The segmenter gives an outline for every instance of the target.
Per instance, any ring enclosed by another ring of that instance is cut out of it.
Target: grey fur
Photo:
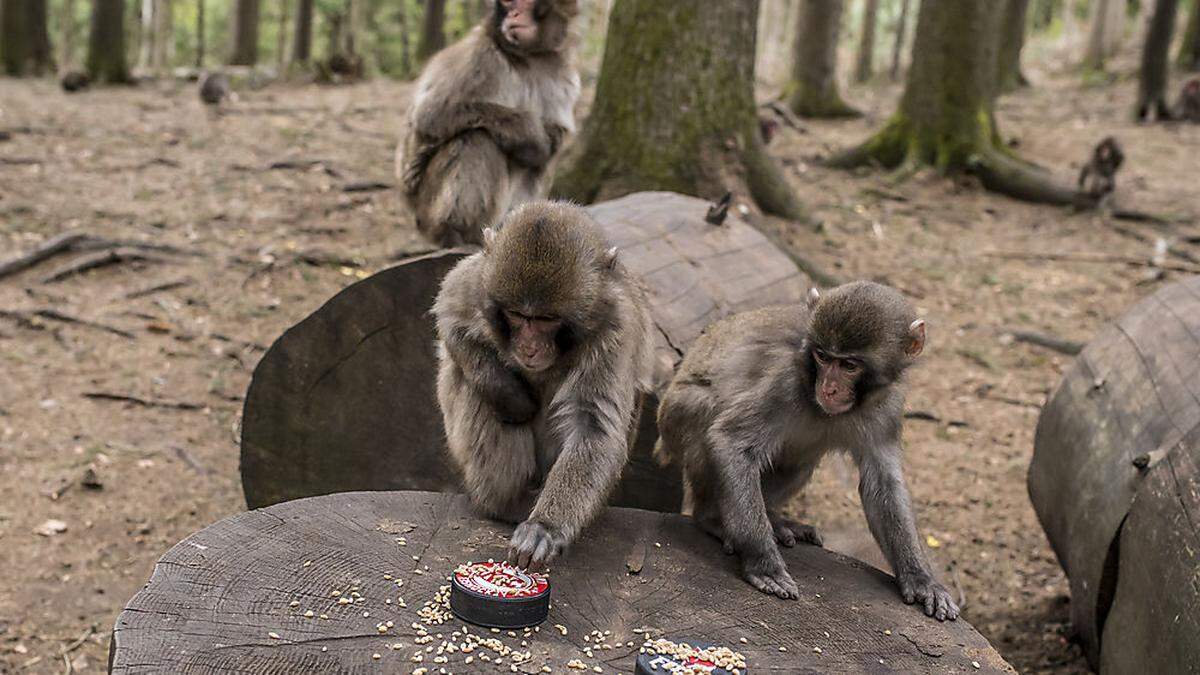
[[[443,413],[450,456],[461,471],[467,494],[483,514],[519,524],[512,539],[512,558],[523,566],[543,563],[559,554],[594,516],[615,485],[626,462],[640,392],[649,392],[653,367],[650,322],[644,292],[606,248],[592,221],[582,209],[565,203],[535,202],[514,208],[487,248],[461,261],[445,278],[434,307],[439,339],[438,399]],[[578,342],[547,370],[537,373],[524,372],[487,316],[497,297],[536,314],[551,312],[576,326]],[[538,401],[531,417],[516,423],[504,423],[505,409],[520,408]],[[517,391],[518,405],[496,403],[511,398]]]
[[[789,546],[798,541],[819,544],[821,539],[811,527],[790,522],[779,514],[787,501],[807,484],[821,458],[832,449],[848,451],[859,466],[861,495],[868,525],[894,570],[905,603],[920,602],[928,614],[941,620],[958,618],[959,609],[936,579],[923,553],[901,467],[901,416],[905,399],[899,377],[913,360],[905,350],[914,330],[925,331],[910,304],[893,289],[866,281],[843,285],[802,305],[762,309],[735,315],[710,327],[692,346],[659,406],[659,459],[680,465],[684,470],[688,505],[697,524],[723,541],[726,551],[740,554],[745,578],[761,591],[785,598],[798,598],[798,588],[787,570],[777,544]],[[815,382],[809,369],[810,345],[818,341],[824,349],[861,356],[874,384],[848,413],[827,416],[814,401]]]
[[[480,244],[482,229],[496,224],[513,206],[546,196],[546,167],[575,128],[574,107],[580,92],[580,80],[571,55],[574,38],[568,35],[544,51],[521,55],[497,46],[498,34],[490,28],[491,16],[459,42],[434,55],[419,79],[405,135],[396,152],[396,171],[406,200],[415,215],[418,230],[438,245]],[[545,19],[566,25],[575,12],[573,3],[559,2],[559,8]]]

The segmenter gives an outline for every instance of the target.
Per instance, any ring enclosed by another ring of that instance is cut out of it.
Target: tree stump
[[[1200,470],[1200,276],[1162,288],[1097,336],[1082,353],[1040,415],[1028,480],[1029,492],[1038,517],[1071,583],[1073,627],[1080,634],[1090,663],[1104,672],[1200,672]]]
[[[471,251],[454,249],[411,259],[348,287],[277,340],[257,366],[247,394],[243,418],[241,470],[245,499],[251,508],[297,498],[350,490],[454,490],[458,481],[445,456],[442,423],[435,395],[435,334],[430,309],[444,273]],[[588,208],[612,244],[620,249],[620,259],[647,288],[658,339],[656,385],[663,389],[684,351],[708,324],[736,311],[801,301],[809,284],[788,257],[752,227],[732,213],[721,226],[706,223],[707,201],[670,193],[641,193]],[[656,399],[645,406],[631,460],[610,503],[659,510],[678,510],[681,494],[678,475],[658,467],[650,452],[657,436],[654,419]]]
[[[432,662],[443,640],[463,641],[464,623],[457,619],[427,628],[434,640],[417,644],[422,611],[459,563],[503,557],[509,529],[473,516],[465,496],[422,492],[356,492],[299,500],[232,516],[183,540],[158,561],[148,585],[131,600],[116,621],[109,650],[113,673],[272,672],[408,672],[422,665],[455,673],[510,672],[511,656],[496,664],[496,651],[477,648],[469,665],[461,652],[447,653],[448,663]],[[508,634],[471,627],[470,632],[532,655],[516,672],[536,673],[546,664],[557,673],[576,672],[565,667],[573,658],[607,673],[630,673],[648,628],[652,637],[705,640],[728,646],[746,655],[749,672],[993,673],[1014,671],[966,621],[939,623],[901,602],[892,577],[857,561],[808,545],[783,551],[802,593],[799,601],[784,601],[762,594],[738,577],[736,558],[722,554],[719,543],[678,515],[609,507],[551,572],[551,614],[537,632]],[[615,648],[602,649],[591,631],[612,631],[602,640]]]

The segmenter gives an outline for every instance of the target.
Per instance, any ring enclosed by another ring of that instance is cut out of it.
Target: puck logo
[[[665,672],[674,672],[678,669],[686,669],[690,673],[698,672],[711,673],[719,670],[715,664],[695,657],[688,657],[682,662],[661,654],[653,657],[649,662],[649,666],[655,670],[662,670]],[[726,671],[720,670],[721,674]]]
[[[484,595],[503,598],[524,598],[537,596],[547,592],[549,584],[546,575],[524,571],[503,562],[481,562],[461,566],[455,572],[455,581],[465,589]]]

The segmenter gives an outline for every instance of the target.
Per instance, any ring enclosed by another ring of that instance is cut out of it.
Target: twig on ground
[[[189,402],[169,401],[144,399],[139,397],[129,395],[106,392],[83,392],[82,397],[100,401],[123,402],[130,403],[144,407],[183,410],[202,410],[206,407],[201,404]]]
[[[356,181],[347,183],[342,187],[342,191],[347,193],[366,192],[389,190],[395,187],[390,183],[375,181]]]
[[[141,298],[158,293],[189,286],[194,282],[191,278],[186,278],[157,285],[128,293],[122,297],[128,300]]]
[[[198,256],[202,254],[181,249],[170,245],[128,240],[115,240],[98,237],[84,233],[73,232],[59,235],[44,242],[32,250],[0,262],[0,279],[34,266],[46,260],[63,253],[78,252],[120,248],[149,251],[169,254]]]
[[[1033,331],[1015,330],[1010,333],[1015,341],[1041,346],[1063,354],[1074,356],[1079,354],[1084,347],[1083,343],[1069,340],[1050,334]]]
[[[985,251],[983,256],[1008,259],[1057,261],[1091,263],[1115,263],[1146,267],[1156,268],[1192,274],[1200,274],[1200,266],[1165,263],[1156,263],[1153,259],[1137,257],[1085,252],[1073,253],[1042,253],[1007,251]]]
[[[128,339],[134,339],[135,335],[127,331],[118,328],[68,315],[58,310],[43,308],[27,312],[8,310],[0,310],[0,317],[8,318],[18,323],[21,327],[33,330],[45,330],[45,327],[39,325],[32,321],[32,317],[40,318],[104,331]]]
[[[94,254],[84,256],[62,267],[40,280],[42,284],[46,284],[59,282],[87,271],[124,263],[141,262],[157,264],[167,262],[163,258],[145,254],[136,250],[127,248],[116,248]]]

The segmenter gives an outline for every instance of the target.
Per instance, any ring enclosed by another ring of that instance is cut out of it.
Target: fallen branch
[[[82,397],[94,400],[130,403],[144,407],[183,410],[203,410],[205,406],[195,403],[143,399],[135,396],[105,392],[83,392]]]
[[[98,237],[84,233],[64,233],[50,239],[29,251],[0,262],[0,279],[34,266],[59,254],[117,248],[141,250],[180,255],[203,255],[164,244],[158,244],[133,240],[113,240]]]
[[[768,109],[780,117],[784,124],[792,128],[800,133],[807,133],[807,130],[796,115],[784,104],[777,99],[768,102],[760,106]]]
[[[39,165],[43,163],[43,160],[37,158],[17,157],[0,157],[0,165],[10,165],[14,166],[31,165]]]
[[[1033,331],[1016,330],[1011,332],[1012,338],[1016,341],[1044,347],[1063,354],[1074,356],[1079,354],[1084,347],[1083,343],[1069,340],[1052,335]]]
[[[1098,253],[1047,253],[988,251],[982,255],[990,257],[1009,259],[1075,262],[1092,263],[1116,263],[1153,268],[1159,268],[1172,271],[1194,274],[1200,274],[1200,266],[1167,263],[1163,262],[1159,263],[1151,259]]]
[[[351,193],[389,190],[394,187],[391,183],[375,181],[359,181],[357,182],[349,182],[342,187],[342,192]]]
[[[193,280],[188,278],[178,280],[157,285],[147,288],[131,292],[122,297],[128,300],[137,299],[158,293],[173,290],[191,285]]]
[[[294,170],[307,171],[319,165],[328,176],[337,178],[341,177],[341,173],[332,164],[329,160],[319,159],[293,159],[291,160],[281,160],[270,163],[267,167],[267,170]]]
[[[1158,245],[1158,241],[1166,242],[1165,238],[1155,237],[1147,235],[1132,228],[1123,226],[1115,223],[1110,223],[1109,226],[1117,233],[1143,243],[1154,245]],[[1166,243],[1166,253],[1193,264],[1200,265],[1200,257],[1186,250],[1170,244]]]
[[[47,308],[34,310],[30,312],[25,312],[9,310],[0,310],[0,316],[15,321],[21,327],[33,330],[45,330],[45,327],[39,325],[32,321],[34,317],[90,328],[113,334],[128,339],[134,339],[136,335],[118,328],[68,315],[57,310]]]
[[[59,282],[87,271],[120,264],[134,262],[161,263],[166,262],[163,258],[147,255],[133,249],[125,248],[118,248],[82,257],[64,266],[42,279],[41,283],[46,284]]]

